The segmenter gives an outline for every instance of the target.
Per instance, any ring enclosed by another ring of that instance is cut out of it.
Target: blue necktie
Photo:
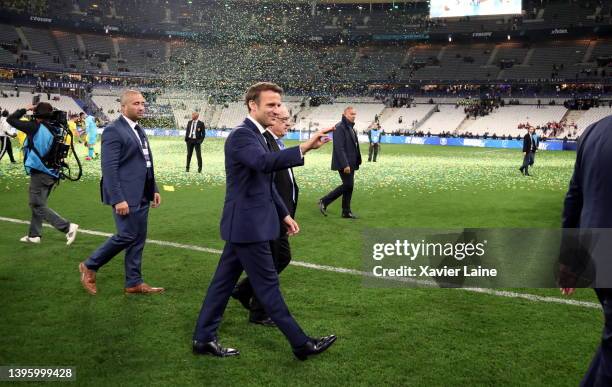
[[[276,142],[281,150],[284,150],[285,148],[285,146],[283,142],[279,137],[278,139],[277,137]]]

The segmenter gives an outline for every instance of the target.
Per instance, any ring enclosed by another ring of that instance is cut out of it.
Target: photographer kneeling
[[[66,234],[67,245],[72,244],[76,237],[77,231],[79,226],[64,219],[51,209],[47,207],[47,201],[53,187],[59,181],[59,170],[49,167],[46,161],[46,157],[54,145],[54,136],[51,131],[56,129],[52,122],[53,116],[53,107],[48,103],[40,103],[16,111],[7,118],[7,122],[16,129],[26,134],[26,140],[23,147],[24,157],[24,164],[26,172],[30,177],[29,196],[29,204],[33,213],[28,234],[19,240],[26,243],[40,243],[42,232],[42,223],[44,219],[58,230]],[[32,111],[33,120],[27,121],[20,120],[28,111]]]

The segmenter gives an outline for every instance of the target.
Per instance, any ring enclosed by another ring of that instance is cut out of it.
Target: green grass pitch
[[[105,238],[82,233],[68,249],[63,235],[46,227],[42,245],[24,245],[17,241],[27,232],[27,225],[0,221],[0,365],[39,366],[76,366],[78,385],[112,386],[117,385],[368,385],[477,386],[530,385],[577,386],[599,341],[602,316],[597,308],[503,297],[449,289],[366,288],[359,276],[289,265],[280,278],[287,305],[309,335],[337,334],[339,340],[329,351],[306,362],[296,361],[280,331],[247,324],[247,313],[231,299],[219,333],[221,343],[241,349],[240,358],[222,359],[192,356],[190,341],[197,314],[220,255],[147,243],[142,270],[147,282],[168,289],[164,295],[145,297],[123,295],[123,256],[118,256],[98,273],[98,296],[92,297],[81,288],[77,267]],[[340,218],[340,200],[331,205],[327,219],[318,214],[317,199],[340,183],[338,175],[329,169],[331,146],[306,154],[306,166],[294,170],[300,189],[297,220],[303,231],[291,240],[294,261],[361,270],[361,233],[364,228],[424,227],[435,228],[470,227],[559,227],[563,199],[576,154],[569,152],[538,152],[532,178],[523,177],[518,170],[523,155],[517,150],[504,150],[398,145],[383,145],[378,163],[367,163],[367,146],[362,146],[364,163],[356,175],[353,209],[361,218],[355,221]],[[223,141],[207,138],[203,146],[204,173],[184,173],[185,144],[181,139],[152,139],[158,186],[174,186],[174,192],[162,191],[162,207],[150,211],[149,238],[216,249],[222,249],[218,226],[224,196]],[[84,179],[78,183],[63,182],[52,194],[50,206],[86,230],[114,232],[111,210],[99,202],[99,161],[86,162]],[[0,165],[0,217],[28,220],[27,179],[20,165],[10,165],[5,158]],[[556,289],[512,289],[517,292],[561,298]],[[581,290],[572,298],[594,303],[595,298],[590,290]]]

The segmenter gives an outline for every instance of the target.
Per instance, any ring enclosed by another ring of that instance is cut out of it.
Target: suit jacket
[[[573,175],[565,198],[562,224],[563,228],[612,228],[612,184],[612,132],[612,116],[608,116],[587,128],[583,133],[578,143],[577,156]]]
[[[256,126],[248,118],[244,121],[230,133],[225,143],[226,194],[220,225],[221,235],[223,240],[234,243],[251,243],[268,241],[277,239],[281,225],[280,220],[290,214],[273,183],[273,172],[305,164],[298,146],[275,152],[269,152],[268,145]]]
[[[190,120],[187,125],[186,130],[185,141],[188,142],[202,143],[205,137],[205,126],[203,122],[199,120],[197,121],[196,130],[196,137],[195,139],[191,138],[191,129],[194,121]]]
[[[532,144],[532,139],[530,134],[528,132],[523,138],[523,152],[536,152],[537,148],[537,143],[534,147]],[[533,146],[533,150],[532,148]]]
[[[295,180],[295,175],[290,167],[289,168],[278,171],[274,173],[274,183],[277,190],[291,217],[295,218],[295,216],[297,205],[299,190],[298,186]],[[275,139],[269,132],[265,132],[265,136],[269,145],[270,150],[273,152],[278,152],[281,150]],[[295,191],[295,201],[293,197]],[[293,174],[293,180],[291,177]]]
[[[350,123],[343,115],[342,121],[336,124],[333,134],[333,148],[331,168],[333,170],[343,170],[345,167],[350,166],[352,170],[358,170],[362,161],[356,133],[353,128],[354,124]]]
[[[150,201],[154,199],[154,193],[159,192],[155,183],[154,170],[152,174],[152,179],[147,179],[147,167],[140,140],[124,118],[121,116],[105,128],[102,135],[101,156],[102,178],[100,182],[102,200],[104,204],[113,205],[126,200],[131,207],[139,204],[144,197]],[[150,161],[153,169],[153,156],[149,146]]]

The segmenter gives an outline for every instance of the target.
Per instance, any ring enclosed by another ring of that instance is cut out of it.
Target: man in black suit
[[[354,183],[354,175],[356,170],[358,170],[362,160],[357,135],[354,129],[356,114],[355,109],[349,105],[344,111],[341,122],[336,124],[333,136],[333,150],[331,168],[333,170],[337,170],[343,183],[319,200],[319,209],[324,216],[327,216],[327,208],[333,201],[342,195],[342,217],[357,219],[356,215],[351,211],[351,201]]]
[[[271,327],[275,326],[274,322],[269,318],[259,300],[254,295],[248,277],[246,277],[235,287],[232,297],[240,301],[243,306],[250,312],[249,318],[249,322]],[[295,215],[297,204],[299,190],[293,172],[292,168],[277,171],[274,175],[274,184],[283,202],[287,208],[291,217],[295,219]],[[286,148],[281,138],[285,136],[292,124],[290,115],[285,105],[280,108],[279,115],[274,124],[268,128],[263,134],[271,152],[278,152]],[[270,247],[276,270],[279,275],[291,262],[291,251],[288,237],[284,229],[280,229],[278,239],[270,241]]]
[[[218,342],[217,333],[224,312],[232,292],[243,270],[247,273],[255,294],[270,317],[289,342],[296,357],[304,361],[310,356],[320,354],[332,345],[337,338],[333,335],[315,339],[306,335],[290,313],[280,292],[278,277],[270,248],[270,241],[278,238],[281,226],[289,236],[299,233],[299,226],[293,219],[273,183],[273,173],[304,164],[304,155],[309,151],[320,147],[329,140],[324,131],[315,132],[311,138],[297,146],[274,152],[270,151],[264,135],[266,128],[274,124],[280,110],[282,89],[274,83],[261,82],[250,87],[244,97],[249,113],[248,117],[231,132],[225,143],[226,190],[221,223],[221,236],[226,242],[218,265],[201,308],[193,337],[192,349],[195,354],[210,355],[221,357],[234,356],[240,354],[236,349],[222,347]]]
[[[612,203],[610,197],[612,190],[612,140],[612,115],[588,127],[581,136],[578,146],[575,167],[565,199],[562,224],[562,228],[599,229],[612,229]],[[604,312],[604,326],[601,343],[591,364],[581,383],[581,386],[612,386],[612,288],[594,288]],[[574,285],[561,282],[562,294],[571,295],[575,290]]]
[[[537,150],[538,144],[537,138],[534,133],[535,133],[535,129],[533,126],[529,126],[528,133],[524,135],[523,142],[523,150],[524,158],[522,166],[518,169],[526,176],[530,176],[528,170],[529,166],[533,166],[535,159],[535,154]]]
[[[186,172],[189,172],[191,160],[194,149],[195,149],[198,165],[198,173],[201,173],[202,168],[201,145],[205,137],[205,126],[203,122],[198,120],[200,114],[194,111],[192,114],[192,119],[188,123],[186,129],[185,141],[187,145],[187,155]]]

